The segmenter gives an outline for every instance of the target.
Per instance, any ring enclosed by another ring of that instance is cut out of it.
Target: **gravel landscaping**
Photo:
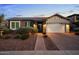
[[[19,39],[0,39],[0,51],[20,51],[29,50],[27,51],[31,50],[34,50],[36,41],[36,37],[37,37],[35,33],[34,35],[32,35],[27,39],[23,40]]]

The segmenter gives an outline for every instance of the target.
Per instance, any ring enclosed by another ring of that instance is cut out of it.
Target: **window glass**
[[[33,27],[33,21],[26,21],[25,23],[25,27]]]
[[[25,21],[25,27],[27,27],[27,21]]]
[[[15,22],[12,22],[12,28],[15,28]]]
[[[26,27],[30,27],[30,21],[26,21],[25,24]]]
[[[33,21],[31,21],[30,24],[31,27],[33,27]]]
[[[16,22],[16,29],[20,28],[19,27],[19,22]]]

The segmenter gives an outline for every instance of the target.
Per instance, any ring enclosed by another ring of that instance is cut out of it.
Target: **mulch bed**
[[[18,39],[0,39],[0,51],[25,51],[26,50],[31,51],[29,50],[34,50],[35,46],[36,40],[37,35],[35,34],[33,35],[31,35],[28,39],[24,40]]]
[[[59,50],[55,44],[53,43],[49,37],[44,37],[44,40],[47,50]]]

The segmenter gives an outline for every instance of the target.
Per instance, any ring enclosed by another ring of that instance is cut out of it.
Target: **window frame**
[[[29,24],[31,24],[31,21],[26,21],[25,24],[26,22],[25,27],[33,27]]]
[[[14,21],[10,21],[10,29],[15,30],[17,29],[16,24],[18,22],[19,26],[20,29],[20,21]],[[13,22],[14,22],[15,26],[14,24],[14,29],[12,25]]]

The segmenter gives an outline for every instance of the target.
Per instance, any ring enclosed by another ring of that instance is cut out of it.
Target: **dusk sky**
[[[30,17],[36,17],[40,16],[38,17],[43,16],[48,16],[52,15],[56,13],[58,13],[64,16],[67,16],[75,13],[78,14],[79,12],[79,5],[75,4],[77,5],[71,4],[0,4],[0,14],[2,14],[2,12],[5,16],[5,18],[9,18],[17,16]]]

